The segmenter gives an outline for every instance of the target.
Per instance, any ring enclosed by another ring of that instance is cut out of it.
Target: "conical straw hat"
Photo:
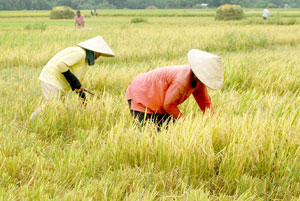
[[[206,52],[197,49],[193,49],[188,52],[188,60],[190,65],[193,72],[200,81],[204,84],[211,89],[216,90],[220,90],[223,86],[223,79],[224,81],[222,66],[221,58],[219,56]]]
[[[98,36],[91,39],[87,40],[83,42],[78,43],[77,46],[79,46],[85,49],[87,49],[96,52],[101,53],[101,56],[114,57],[115,55],[114,53],[101,36]]]

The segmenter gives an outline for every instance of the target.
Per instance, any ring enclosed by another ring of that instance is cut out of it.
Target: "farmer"
[[[221,59],[220,57],[197,49],[193,49],[189,51],[188,56],[189,64],[187,65],[162,67],[139,75],[131,82],[126,92],[126,96],[132,116],[139,120],[140,124],[144,126],[145,120],[151,120],[160,128],[164,122],[169,123],[170,121],[174,121],[184,116],[177,107],[182,103],[192,94],[203,113],[207,110],[210,110],[214,114],[214,109],[209,95],[207,89],[207,87],[214,90],[218,90],[222,88],[223,84],[223,73]]]
[[[263,11],[263,12],[262,16],[265,21],[270,15],[270,12],[268,8],[265,8]]]
[[[52,98],[59,98],[62,93],[66,93],[71,89],[76,92],[83,101],[85,100],[84,88],[81,83],[83,80],[86,73],[89,68],[88,66],[93,66],[96,59],[100,56],[112,57],[116,55],[114,53],[106,43],[101,36],[98,36],[93,38],[86,41],[80,43],[73,47],[69,47],[58,52],[46,65],[42,70],[39,79],[41,84],[42,92],[47,101]],[[35,119],[41,111],[46,104],[44,104],[42,108],[38,108],[35,112],[33,112],[30,118]]]
[[[78,28],[83,27],[84,29],[85,25],[85,19],[83,15],[82,16],[80,10],[77,10],[77,14],[74,18],[75,28]]]

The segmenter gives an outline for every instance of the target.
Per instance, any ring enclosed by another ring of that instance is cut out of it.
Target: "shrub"
[[[60,6],[58,7],[54,7],[51,12],[50,15],[50,19],[70,19],[74,18],[75,14],[75,13],[72,8],[65,6]]]
[[[242,8],[238,5],[233,5],[228,4],[221,6],[218,8],[217,8],[215,20],[225,20],[223,21],[232,20],[241,20],[245,18],[245,15]]]
[[[142,17],[141,17],[134,17],[133,19],[132,17],[131,23],[144,23],[148,21],[144,18]]]
[[[109,4],[109,3],[105,1],[104,3],[100,3],[97,7],[99,9],[116,9],[116,6],[112,4]]]
[[[48,25],[47,25],[44,23],[35,23],[33,24],[29,24],[24,27],[25,30],[39,30],[43,31],[46,30],[46,29]]]

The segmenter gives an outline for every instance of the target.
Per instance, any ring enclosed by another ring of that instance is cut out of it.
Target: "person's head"
[[[218,90],[222,88],[224,79],[223,74],[221,58],[218,56],[210,53],[195,49],[193,49],[189,51],[188,56],[189,63],[193,73],[192,78],[192,79],[197,80],[198,80],[203,84],[209,88],[214,90]]]
[[[81,13],[80,10],[76,10],[78,11],[76,12],[78,17],[80,17]]]

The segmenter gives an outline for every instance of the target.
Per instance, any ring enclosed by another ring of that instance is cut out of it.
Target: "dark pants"
[[[147,121],[151,121],[156,124],[158,130],[160,130],[160,129],[165,122],[166,124],[167,125],[170,121],[174,122],[174,118],[167,113],[161,114],[156,113],[152,114],[142,112],[131,110],[131,100],[128,100],[129,107],[132,117],[133,117],[138,120],[141,127],[143,127]]]

